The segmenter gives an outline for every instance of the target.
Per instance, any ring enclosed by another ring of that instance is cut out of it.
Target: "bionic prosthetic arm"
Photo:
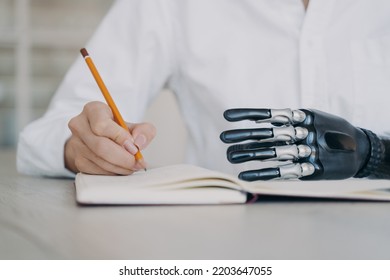
[[[249,181],[259,180],[299,178],[303,180],[342,179],[353,177],[390,178],[390,140],[381,139],[371,131],[355,127],[342,118],[318,110],[264,109],[231,109],[224,112],[225,119],[232,122],[246,120],[271,124],[271,127],[263,127],[248,129],[241,129],[225,131],[221,133],[220,137],[223,142],[231,144],[246,141],[247,142],[230,146],[227,150],[227,158],[232,163],[240,163],[253,160],[266,161],[278,161],[280,165],[270,168],[240,172],[239,178]]]

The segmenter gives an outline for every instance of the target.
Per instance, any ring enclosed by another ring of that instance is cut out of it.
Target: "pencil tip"
[[[80,51],[84,58],[88,56],[89,56],[89,55],[86,49],[84,48],[83,47]]]

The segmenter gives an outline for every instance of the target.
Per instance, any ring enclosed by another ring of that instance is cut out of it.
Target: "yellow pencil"
[[[87,51],[84,47],[80,51],[86,62],[90,70],[108,105],[112,111],[114,118],[115,121],[122,127],[127,130],[128,130],[128,128],[117,107],[109,92],[102,79],[97,69]],[[141,166],[145,168],[144,163],[143,157],[140,151],[138,150],[139,151],[135,154],[135,158]]]

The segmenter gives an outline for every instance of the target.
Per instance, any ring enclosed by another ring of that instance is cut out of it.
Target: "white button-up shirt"
[[[249,123],[231,124],[225,121],[222,116],[224,110],[235,107],[266,108],[314,108],[344,117],[354,125],[372,130],[380,135],[390,134],[390,0],[311,0],[307,12],[300,0],[118,0],[103,21],[87,46],[104,79],[125,119],[132,122],[140,121],[147,107],[164,86],[171,88],[176,96],[189,132],[189,141],[187,155],[188,162],[234,174],[248,166],[229,164],[226,159],[226,146],[218,139],[221,131]],[[67,176],[72,174],[64,168],[64,144],[70,135],[67,123],[74,116],[80,113],[86,102],[103,99],[81,56],[71,68],[55,95],[46,114],[31,124],[21,133],[18,148],[18,170],[25,173],[53,176]],[[261,168],[261,163],[252,163]]]

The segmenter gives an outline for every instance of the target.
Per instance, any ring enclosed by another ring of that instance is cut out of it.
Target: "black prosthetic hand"
[[[271,127],[231,130],[222,132],[220,137],[223,142],[231,144],[246,141],[245,143],[235,144],[227,148],[227,158],[232,163],[240,163],[253,160],[266,161],[278,161],[278,166],[241,172],[238,177],[248,181],[273,179],[278,178],[284,179],[297,178],[304,180],[341,179],[352,177],[358,177],[375,176],[375,172],[382,163],[384,156],[384,146],[378,137],[370,131],[355,127],[342,118],[318,110],[264,109],[247,109],[231,109],[224,112],[225,119],[232,122],[246,120],[250,120],[259,123],[270,123]]]

